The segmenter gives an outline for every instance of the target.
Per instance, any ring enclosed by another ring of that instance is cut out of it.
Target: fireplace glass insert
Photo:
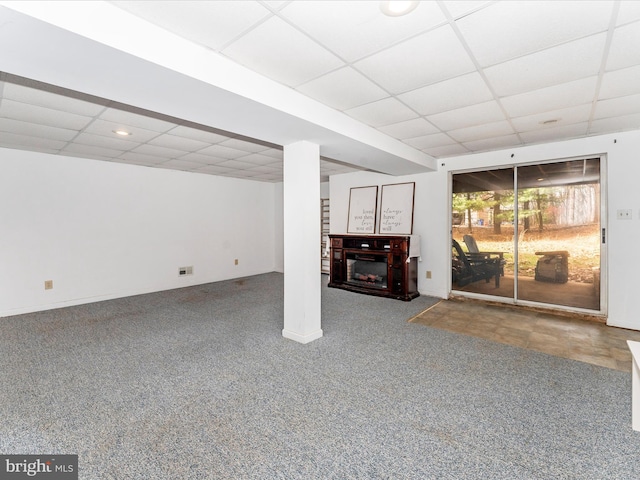
[[[387,276],[388,272],[387,255],[372,254],[346,253],[346,282],[356,285],[372,288],[378,288],[387,289]]]

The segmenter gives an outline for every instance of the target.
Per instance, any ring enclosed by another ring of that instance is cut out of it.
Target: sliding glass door
[[[495,296],[512,298],[514,294],[514,249],[513,244],[514,226],[514,168],[506,168],[453,175],[452,224],[452,289]]]
[[[531,302],[601,312],[601,244],[604,231],[601,225],[601,158],[587,158],[502,169],[453,174],[452,219],[452,289],[465,294],[502,297],[521,303]]]

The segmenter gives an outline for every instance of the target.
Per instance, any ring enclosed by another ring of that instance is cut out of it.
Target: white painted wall
[[[281,200],[281,189],[275,184],[66,157],[0,148],[0,306],[0,316],[29,312],[270,272],[279,269],[276,251],[282,251],[281,237],[282,210],[275,208]],[[178,277],[178,267],[194,266],[194,276]],[[54,290],[44,290],[44,280],[54,280]]]
[[[320,198],[329,198],[330,192],[330,183],[328,182],[321,182],[320,185]]]
[[[284,207],[284,185],[282,182],[275,184],[274,227],[274,246],[275,250],[274,267],[274,271],[284,273],[284,221],[283,217]]]
[[[640,236],[640,160],[640,131],[635,131],[574,140],[450,158],[439,161],[438,172],[397,177],[365,172],[331,176],[330,181],[331,209],[331,233],[346,233],[349,193],[351,187],[397,183],[412,181],[416,182],[414,233],[421,235],[422,260],[419,264],[419,291],[423,294],[446,298],[449,292],[449,270],[450,240],[448,228],[449,222],[449,175],[451,171],[530,163],[588,155],[607,154],[607,171],[603,172],[607,186],[608,246],[608,263],[602,271],[603,277],[608,274],[608,324],[625,328],[640,330],[640,317],[634,298],[637,293],[638,273],[640,269],[640,259],[632,254],[636,241]],[[616,220],[616,212],[620,209],[633,209],[633,220]],[[426,270],[432,270],[432,280],[425,279]]]

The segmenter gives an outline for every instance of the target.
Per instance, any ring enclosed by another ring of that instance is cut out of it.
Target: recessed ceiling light
[[[545,180],[545,178],[541,177],[542,178],[537,178],[537,181],[540,182]]]
[[[415,9],[418,5],[420,1],[396,0],[386,0],[380,2],[380,9],[385,15],[394,17],[399,16],[405,15],[409,13]]]
[[[132,135],[131,133],[125,130],[121,129],[116,129],[118,130],[113,130],[113,134],[114,133],[121,136],[128,136]]]

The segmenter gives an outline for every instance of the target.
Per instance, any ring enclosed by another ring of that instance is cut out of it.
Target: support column
[[[320,260],[320,165],[319,146],[310,142],[302,141],[284,147],[284,179],[283,190],[284,204],[283,208],[284,228],[284,323],[283,336],[301,343],[308,343],[322,336],[321,323],[321,283]]]

